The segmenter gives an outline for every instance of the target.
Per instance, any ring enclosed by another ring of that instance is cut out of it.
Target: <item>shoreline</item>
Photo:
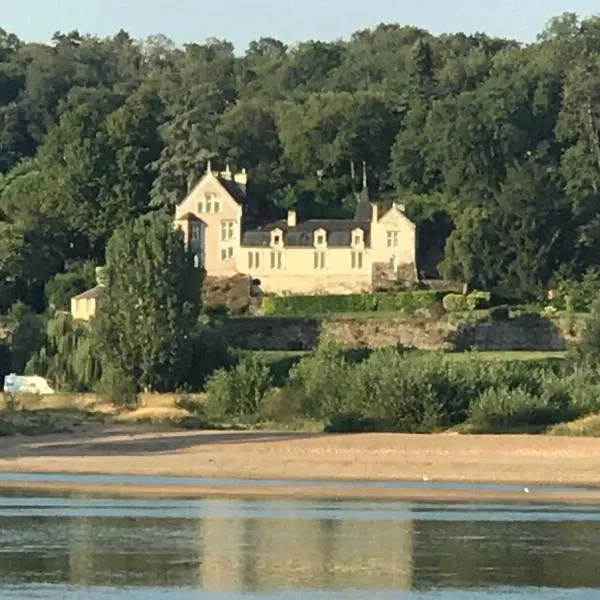
[[[573,438],[527,435],[482,436],[437,434],[374,434],[340,435],[276,432],[217,432],[168,430],[152,427],[112,427],[90,434],[62,434],[39,437],[0,438],[0,490],[141,497],[197,498],[206,497],[297,499],[323,499],[476,502],[532,502],[600,504],[600,446],[594,438]],[[4,479],[2,473],[171,477],[246,480],[242,482],[157,482],[23,481]],[[521,490],[485,489],[485,484],[523,486]],[[393,488],[384,485],[393,481],[407,484]],[[462,488],[443,488],[443,484],[460,484]],[[287,480],[276,484],[267,480]]]
[[[334,481],[329,485],[318,486],[242,485],[169,485],[117,483],[63,482],[49,481],[0,481],[0,491],[14,491],[64,495],[121,498],[183,499],[188,500],[219,499],[274,500],[355,501],[387,502],[392,501],[442,503],[496,503],[600,505],[600,491],[536,491],[522,492],[481,489],[425,489],[411,488],[381,489],[356,486],[350,487],[336,487]]]

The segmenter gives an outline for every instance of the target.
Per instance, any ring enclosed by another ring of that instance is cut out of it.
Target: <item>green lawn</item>
[[[466,352],[449,352],[444,354],[450,358],[458,360],[467,360],[471,358],[479,358],[487,360],[536,360],[558,358],[564,358],[567,352],[557,351],[484,351],[470,352]],[[255,354],[268,363],[273,363],[284,360],[297,360],[312,353],[309,351],[242,351],[242,354]]]
[[[480,352],[453,352],[446,354],[450,357],[457,360],[467,360],[470,358],[479,358],[487,360],[525,360],[539,360],[557,358],[564,358],[567,352],[555,351],[482,351]]]

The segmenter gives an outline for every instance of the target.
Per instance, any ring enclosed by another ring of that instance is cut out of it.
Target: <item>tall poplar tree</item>
[[[103,301],[94,326],[97,349],[102,361],[103,378],[107,391],[122,395],[142,390],[153,391],[174,390],[185,382],[192,357],[191,334],[196,325],[200,306],[201,270],[194,267],[192,256],[185,249],[181,232],[173,228],[171,220],[165,215],[147,215],[117,229],[109,241],[106,254],[105,285]]]

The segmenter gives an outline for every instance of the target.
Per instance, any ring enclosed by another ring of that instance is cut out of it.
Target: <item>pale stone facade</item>
[[[299,223],[295,211],[289,211],[287,219],[270,223],[251,229],[244,228],[244,212],[248,205],[246,171],[236,175],[230,171],[214,172],[210,168],[176,210],[175,225],[183,230],[186,244],[196,254],[198,264],[203,265],[209,277],[228,277],[241,273],[259,281],[263,293],[288,294],[321,294],[366,292],[372,290],[380,278],[416,280],[416,228],[406,215],[403,206],[395,204],[379,217],[377,205],[370,203],[365,189],[358,200],[354,219],[314,219]]]
[[[83,321],[88,322],[95,315],[99,305],[102,300],[103,290],[105,283],[103,275],[103,267],[96,267],[96,286],[77,295],[71,298],[71,314],[73,319],[77,321]]]
[[[380,216],[377,205],[369,202],[366,185],[357,203],[354,219],[315,219],[299,222],[295,211],[289,211],[286,219],[266,224],[256,228],[245,228],[244,223],[249,201],[246,193],[247,172],[233,173],[228,169],[222,172],[214,172],[209,166],[206,173],[176,209],[173,225],[183,230],[185,245],[195,254],[197,266],[205,268],[208,277],[225,278],[243,274],[257,281],[261,292],[279,294],[337,294],[369,292],[383,280],[416,280],[416,227],[406,215],[403,206],[395,204]],[[89,321],[95,313],[102,294],[102,285],[97,286],[71,299],[71,313],[75,320]]]

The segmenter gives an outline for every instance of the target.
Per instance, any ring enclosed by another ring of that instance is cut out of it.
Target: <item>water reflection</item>
[[[193,589],[208,592],[257,592],[342,590],[424,590],[441,588],[468,591],[508,588],[595,588],[600,586],[600,510],[583,507],[433,505],[399,503],[218,500],[107,500],[80,498],[49,498],[14,496],[0,498],[0,589],[39,584],[68,584],[109,589],[142,586],[146,589]]]

